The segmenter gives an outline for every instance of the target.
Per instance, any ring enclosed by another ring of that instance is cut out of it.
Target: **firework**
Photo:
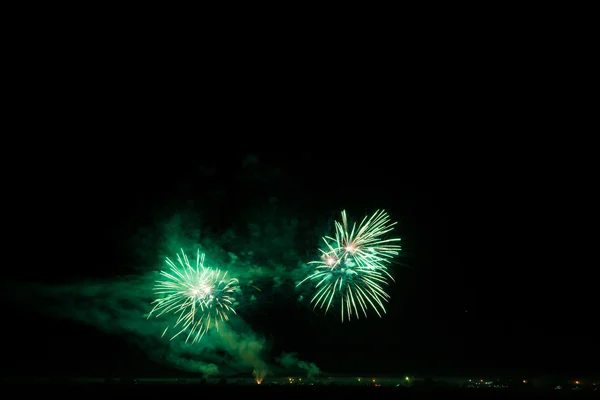
[[[355,223],[350,230],[347,220],[346,212],[342,210],[342,223],[335,221],[335,227],[336,233],[335,238],[327,237],[323,238],[326,243],[331,242],[335,242],[335,249],[351,256],[359,266],[370,268],[385,268],[390,263],[392,258],[398,255],[402,247],[397,244],[401,239],[397,238],[385,239],[383,237],[394,229],[395,222],[392,223],[387,213],[382,210],[377,210],[370,218],[365,217],[357,228]]]
[[[156,282],[155,293],[158,298],[153,301],[154,307],[147,318],[156,312],[156,318],[164,314],[175,314],[177,319],[173,326],[177,330],[171,340],[188,330],[186,342],[191,338],[193,343],[198,342],[213,325],[218,330],[220,321],[229,321],[229,313],[235,314],[234,305],[235,300],[234,295],[238,288],[238,279],[227,279],[227,273],[217,269],[208,268],[204,263],[205,255],[197,252],[196,263],[193,267],[182,249],[181,254],[177,254],[178,265],[166,257],[166,262],[170,267],[169,271],[161,271],[161,275],[164,279]],[[163,336],[167,333],[169,326],[163,331]]]
[[[266,371],[263,369],[259,369],[255,368],[253,371],[253,375],[255,379],[256,383],[260,385],[263,381],[266,374]]]
[[[385,235],[393,230],[394,225],[385,211],[377,211],[370,218],[365,217],[359,225],[353,224],[351,228],[348,223],[346,213],[342,211],[342,223],[335,221],[335,237],[324,236],[325,249],[321,249],[321,260],[309,262],[315,266],[315,271],[296,285],[298,286],[308,281],[316,282],[314,295],[311,300],[315,307],[325,308],[325,314],[339,298],[342,323],[345,317],[349,320],[354,316],[358,319],[361,312],[366,318],[368,309],[374,310],[380,318],[386,312],[385,305],[390,297],[385,290],[389,280],[394,281],[387,268],[393,257],[399,254],[401,248],[397,243],[400,239],[384,239]]]

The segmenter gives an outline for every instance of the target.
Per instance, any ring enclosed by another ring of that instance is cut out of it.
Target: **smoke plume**
[[[287,353],[283,352],[281,356],[277,358],[277,362],[283,367],[287,369],[298,369],[306,371],[307,377],[311,378],[320,375],[321,371],[314,363],[300,360],[297,356],[297,353]]]
[[[267,300],[275,292],[285,292],[285,282],[293,284],[293,271],[303,262],[293,249],[299,223],[295,220],[268,220],[263,224],[249,224],[246,231],[239,234],[233,228],[219,235],[211,235],[200,230],[201,219],[194,213],[179,213],[156,227],[141,227],[130,243],[137,267],[129,268],[130,274],[106,279],[94,279],[59,285],[30,284],[16,291],[25,296],[37,295],[43,312],[55,316],[82,322],[110,334],[122,337],[143,349],[151,360],[185,371],[200,373],[206,376],[242,373],[253,374],[261,379],[271,370],[276,371],[277,367],[270,367],[265,337],[255,332],[239,315],[252,314],[252,306]],[[184,333],[171,342],[172,331],[161,337],[165,329],[175,316],[148,317],[154,297],[153,288],[161,270],[168,269],[164,261],[165,256],[176,261],[176,254],[183,249],[194,263],[197,250],[206,254],[205,265],[228,271],[228,277],[239,278],[241,290],[238,294],[237,315],[233,315],[228,324],[220,324],[218,330],[212,329],[196,344],[186,343]],[[314,364],[297,360],[291,352],[282,358],[280,364],[285,367],[305,369],[310,377],[320,371]]]

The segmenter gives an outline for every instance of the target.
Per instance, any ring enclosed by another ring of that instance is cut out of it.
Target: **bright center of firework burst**
[[[209,287],[204,287],[200,288],[194,288],[190,290],[190,293],[191,297],[196,297],[201,298],[212,295],[211,294],[211,288]]]
[[[355,250],[356,249],[352,246],[354,245],[349,245],[344,249],[348,252],[353,253]]]
[[[334,257],[328,257],[327,260],[327,264],[331,266],[332,265],[334,265],[336,261]]]

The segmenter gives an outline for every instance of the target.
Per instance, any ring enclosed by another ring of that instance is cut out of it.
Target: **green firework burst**
[[[315,271],[297,285],[309,282],[315,283],[315,293],[311,300],[315,308],[325,308],[325,314],[339,300],[342,323],[346,317],[349,321],[353,316],[358,319],[360,314],[368,317],[367,310],[372,309],[380,318],[386,311],[385,305],[390,297],[385,289],[392,277],[388,270],[388,266],[401,249],[398,238],[385,239],[385,235],[392,231],[394,226],[385,210],[375,212],[371,217],[365,217],[358,226],[348,224],[346,212],[342,211],[342,222],[335,221],[335,237],[324,236],[325,249],[321,249],[321,260],[309,262],[315,266]]]
[[[228,321],[230,312],[234,314],[235,294],[239,288],[239,282],[236,278],[227,279],[227,272],[207,267],[204,262],[206,256],[197,252],[196,263],[193,267],[182,249],[181,254],[177,254],[178,265],[166,257],[166,262],[170,267],[169,271],[161,271],[161,275],[164,279],[156,282],[154,290],[157,297],[153,302],[154,307],[149,314],[148,319],[153,313],[157,317],[166,314],[174,314],[177,318],[173,326],[176,331],[171,340],[187,331],[186,342],[192,339],[192,343],[198,342],[213,325],[218,330],[220,321]],[[163,331],[163,336],[168,332],[170,325]]]

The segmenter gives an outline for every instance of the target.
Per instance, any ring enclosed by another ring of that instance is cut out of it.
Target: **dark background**
[[[578,374],[595,372],[598,330],[593,320],[598,304],[591,233],[596,230],[586,209],[594,189],[587,143],[569,138],[579,121],[570,107],[557,108],[553,100],[565,89],[552,80],[553,72],[541,67],[523,44],[514,58],[501,57],[492,40],[445,40],[442,34],[426,39],[422,31],[394,52],[365,43],[356,44],[371,55],[330,64],[321,60],[337,58],[325,50],[309,60],[287,50],[267,69],[257,67],[258,51],[235,63],[214,61],[209,72],[198,73],[176,50],[169,62],[155,60],[153,49],[123,46],[107,52],[115,57],[100,57],[90,42],[63,50],[40,42],[35,59],[17,58],[15,68],[23,78],[13,96],[15,127],[2,152],[6,204],[3,217],[7,247],[4,272],[6,281],[42,281],[50,284],[92,277],[111,278],[135,261],[129,242],[141,226],[152,226],[164,216],[203,195],[205,190],[223,193],[222,201],[198,204],[218,232],[277,197],[279,207],[316,224],[325,224],[344,207],[356,218],[384,207],[399,224],[398,231],[403,240],[405,266],[398,267],[387,317],[341,325],[335,317],[321,317],[293,304],[272,300],[261,315],[248,316],[249,324],[270,339],[273,355],[292,350],[329,372],[518,373],[540,372]],[[105,335],[88,326],[43,316],[8,298],[3,315],[4,370],[9,373],[39,375],[63,372],[102,376],[117,366],[136,375],[167,372],[122,338]],[[257,160],[254,167],[243,167],[249,156]],[[209,180],[203,178],[206,168],[216,171]]]
[[[589,282],[579,284],[578,269],[535,255],[538,242],[526,217],[511,215],[522,210],[520,202],[503,204],[505,197],[520,196],[514,187],[491,178],[480,168],[471,169],[483,176],[470,178],[454,167],[445,167],[436,156],[404,148],[400,135],[374,137],[358,132],[345,139],[343,132],[337,145],[318,147],[310,152],[294,151],[293,146],[274,147],[271,152],[244,152],[219,145],[212,151],[204,146],[179,150],[177,142],[166,143],[163,155],[127,154],[69,162],[61,172],[48,168],[31,181],[43,198],[14,232],[24,238],[26,245],[6,277],[55,283],[93,277],[108,278],[129,272],[125,266],[135,261],[129,241],[141,226],[152,226],[157,215],[167,215],[214,189],[226,194],[205,213],[217,232],[269,205],[269,198],[277,197],[277,207],[284,207],[298,218],[325,225],[342,207],[357,216],[384,207],[398,223],[398,233],[403,239],[403,265],[395,268],[397,283],[391,286],[392,299],[386,317],[341,324],[336,316],[319,316],[287,299],[272,298],[257,315],[244,316],[250,325],[269,339],[273,357],[284,351],[297,351],[302,359],[311,360],[327,372],[403,373],[407,371],[434,373],[516,373],[549,372],[584,373],[593,365],[595,333],[590,304],[580,301]],[[112,337],[78,323],[49,319],[10,301],[4,315],[7,370],[24,374],[53,374],[61,371],[85,375],[127,370],[134,375],[168,373],[167,369],[148,361],[141,351],[128,345],[126,338]],[[344,173],[322,173],[327,168],[345,164]],[[216,171],[210,178],[202,177],[206,167]]]

